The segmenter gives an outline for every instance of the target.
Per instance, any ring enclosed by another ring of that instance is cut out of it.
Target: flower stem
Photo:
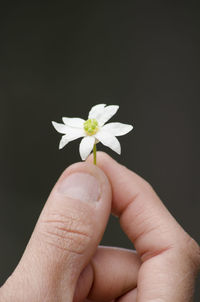
[[[96,149],[96,144],[95,142],[93,149],[93,162],[95,166],[96,164],[96,153],[97,147]]]

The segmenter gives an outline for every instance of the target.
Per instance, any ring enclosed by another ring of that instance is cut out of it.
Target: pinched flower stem
[[[97,148],[96,147],[96,142],[93,147],[93,162],[95,166],[96,164],[96,152]]]

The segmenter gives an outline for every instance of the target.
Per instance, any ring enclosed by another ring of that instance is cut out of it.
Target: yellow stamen
[[[85,121],[84,125],[84,129],[87,135],[91,136],[95,134],[96,134],[99,129],[98,127],[98,123],[96,119],[87,119],[89,120]]]

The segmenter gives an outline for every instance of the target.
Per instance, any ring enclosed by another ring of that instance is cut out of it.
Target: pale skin
[[[127,302],[187,302],[192,301],[195,279],[200,266],[200,250],[198,245],[183,229],[171,215],[149,184],[140,177],[115,161],[105,153],[97,152],[97,166],[92,164],[92,156],[84,163],[76,163],[65,170],[54,187],[45,205],[26,249],[17,267],[9,279],[0,289],[0,302],[78,302],[95,301],[102,302],[106,301]],[[108,247],[98,247],[111,212],[118,217],[121,227],[134,245],[137,251]]]

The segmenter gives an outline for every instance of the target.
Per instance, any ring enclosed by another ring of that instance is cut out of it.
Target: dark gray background
[[[97,103],[120,104],[120,109],[114,120],[127,123],[134,122],[135,131],[119,139],[122,144],[122,157],[99,145],[100,149],[106,151],[119,161],[141,175],[151,183],[173,215],[192,237],[199,241],[199,228],[200,200],[199,179],[200,163],[199,120],[200,104],[199,74],[200,64],[199,56],[200,46],[200,9],[188,1],[89,1],[59,2],[16,1],[5,4],[0,11],[0,135],[1,142],[0,161],[0,225],[1,246],[0,253],[0,282],[3,283],[13,270],[19,260],[50,190],[64,168],[80,159],[78,152],[79,141],[73,142],[61,151],[57,150],[60,136],[51,125],[51,120],[60,121],[62,116],[74,116],[86,118],[90,107]],[[119,227],[117,219],[111,218],[103,240],[103,244],[131,247],[130,243]],[[200,286],[197,286],[195,301],[198,301]]]

